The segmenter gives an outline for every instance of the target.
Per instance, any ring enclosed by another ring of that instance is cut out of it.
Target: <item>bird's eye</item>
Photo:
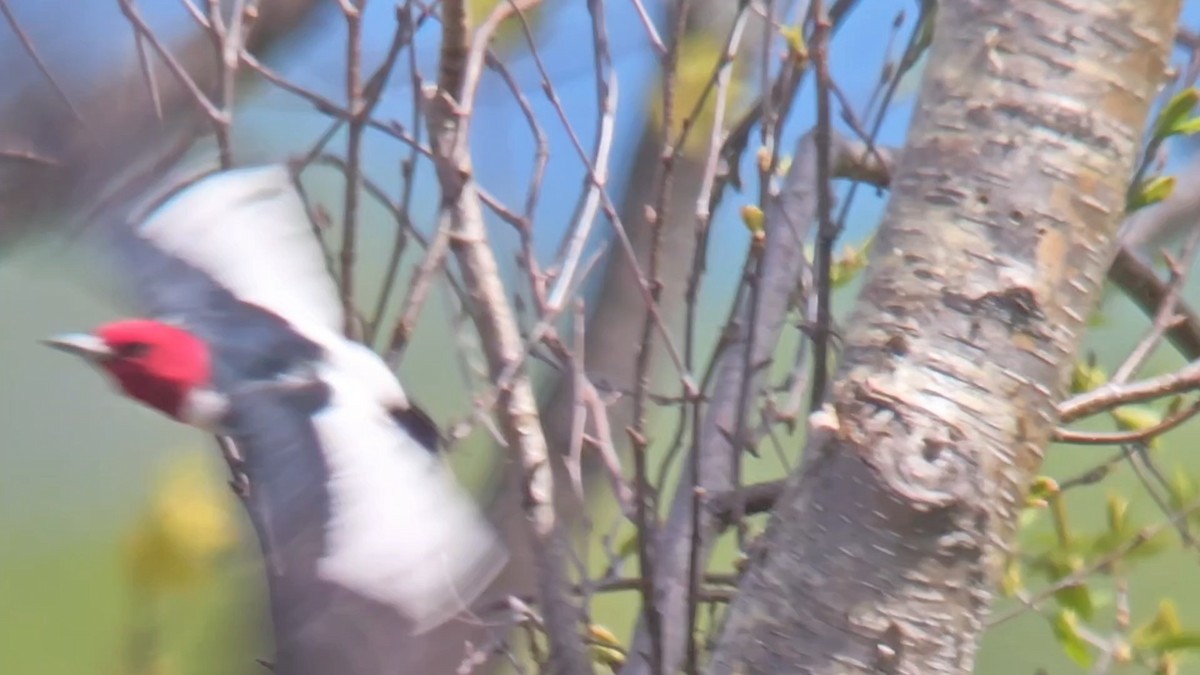
[[[129,342],[117,346],[114,350],[117,356],[121,358],[137,358],[142,356],[148,352],[150,348],[149,344],[141,342]]]

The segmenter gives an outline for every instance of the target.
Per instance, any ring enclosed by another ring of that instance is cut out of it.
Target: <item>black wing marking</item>
[[[249,504],[264,544],[268,567],[288,576],[312,576],[324,551],[325,525],[329,519],[331,505],[327,485],[329,472],[311,417],[330,403],[330,390],[322,381],[316,379],[299,382],[259,382],[229,391],[230,414],[226,424],[228,434],[244,457],[246,472],[251,484]]]
[[[270,597],[271,614],[276,643],[275,671],[292,675],[377,675],[402,662],[403,636],[412,631],[412,625],[392,608],[358,595],[318,577],[317,566],[326,549],[325,529],[331,513],[327,467],[311,417],[329,403],[330,391],[324,383],[314,380],[301,383],[257,383],[231,393],[230,435],[244,457],[250,485],[248,504],[262,546]]]
[[[410,402],[407,408],[393,408],[388,411],[394,421],[423,447],[431,453],[437,453],[441,446],[441,437],[437,425],[423,409]]]
[[[323,348],[295,331],[286,320],[264,308],[241,301],[207,274],[185,261],[163,251],[125,227],[113,231],[116,252],[131,279],[130,290],[143,310],[161,320],[175,319],[207,343],[213,356],[215,385],[219,390],[228,391],[240,382],[270,379],[322,358]]]

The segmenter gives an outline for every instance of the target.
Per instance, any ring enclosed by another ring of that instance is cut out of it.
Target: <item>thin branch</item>
[[[184,66],[158,38],[154,31],[147,24],[134,4],[133,0],[118,0],[122,12],[135,28],[138,34],[150,44],[175,77],[186,89],[197,106],[206,116],[211,123],[218,124],[224,119],[224,113],[215,106],[188,72]]]
[[[636,357],[633,404],[633,425],[627,432],[630,437],[634,463],[635,517],[639,570],[641,578],[651,581],[644,589],[641,606],[642,621],[649,639],[649,666],[651,675],[666,675],[664,617],[653,582],[656,578],[657,553],[654,549],[658,504],[657,496],[651,493],[647,469],[647,400],[653,344],[654,320],[663,284],[658,276],[662,253],[663,227],[669,216],[667,209],[673,178],[675,150],[672,146],[671,131],[673,125],[679,52],[684,37],[691,4],[689,0],[681,0],[670,7],[671,28],[666,51],[661,60],[662,82],[662,145],[656,179],[657,201],[652,211],[647,207],[647,219],[650,230],[649,258],[646,278],[650,285],[651,297],[646,306]]]
[[[775,115],[770,115],[771,119],[766,118],[775,101],[792,100],[808,69],[802,68],[789,69],[785,68],[761,96],[732,127],[721,153],[725,170],[721,178],[721,184],[718,193],[728,184],[740,189],[741,185],[740,172],[740,158],[748,145],[752,131],[761,123],[771,125]],[[831,38],[845,24],[844,20],[860,0],[838,0],[830,7],[829,17],[832,28]],[[764,28],[770,31],[773,27],[768,25]]]
[[[1161,422],[1146,428],[1122,432],[1086,432],[1059,428],[1055,431],[1054,440],[1058,442],[1089,445],[1114,445],[1145,442],[1169,431],[1183,424],[1200,413],[1200,398],[1187,407],[1169,416]]]
[[[693,545],[699,549],[698,561],[707,561],[720,526],[717,518],[706,509],[698,518],[699,530],[693,528],[694,493],[690,484],[691,462],[700,461],[700,487],[708,494],[721,494],[735,488],[736,470],[734,465],[741,450],[727,431],[735,424],[739,411],[748,405],[742,392],[757,392],[765,369],[760,366],[747,370],[744,363],[767,364],[780,337],[796,284],[806,266],[804,247],[817,214],[815,141],[811,132],[798,140],[792,164],[780,193],[766,204],[764,228],[766,235],[761,266],[754,282],[759,290],[752,300],[748,293],[741,296],[731,323],[737,331],[714,361],[711,391],[698,438],[700,444],[688,457],[667,518],[656,543],[658,568],[654,581],[658,603],[664,619],[664,667],[673,671],[684,659],[688,575]],[[832,135],[830,166],[844,170],[868,156],[865,145]],[[649,664],[637,655],[649,652],[648,637],[640,627],[624,675],[650,675]],[[748,340],[751,313],[756,317],[753,343]],[[892,162],[889,150],[880,149],[881,154]]]
[[[1174,372],[1129,384],[1110,383],[1074,397],[1060,404],[1059,409],[1060,422],[1066,424],[1124,405],[1146,401],[1200,389],[1200,359]]]
[[[409,218],[416,179],[418,152],[410,146],[408,155],[401,163],[402,194],[399,207],[393,212],[397,222],[395,237],[374,313],[368,327],[368,339],[374,343],[378,336],[386,309],[389,305],[410,232],[422,245],[428,247],[423,237],[413,228]],[[413,86],[410,125],[419,142],[423,109],[420,98],[420,87]],[[398,33],[402,30],[407,30],[411,41],[414,23],[411,4],[406,3],[397,9]],[[416,59],[416,50],[409,49],[408,61],[410,81],[415,84],[420,80]],[[377,88],[382,92],[386,78],[382,66],[379,72],[381,85]],[[386,353],[390,356],[395,353],[390,344]],[[369,190],[370,183],[364,180],[364,184]],[[386,60],[384,66],[391,67]],[[386,203],[391,206],[389,198]]]
[[[629,265],[637,280],[636,286],[653,320],[657,334],[685,387],[695,389],[694,379],[685,365],[681,354],[658,308],[649,278],[642,271],[638,256],[629,237],[628,232],[603,182],[598,179],[596,171],[554,88],[549,85],[550,81],[548,70],[538,51],[534,49],[530,54],[543,81],[543,92],[549,100],[566,133],[577,156],[583,165],[591,184],[600,186],[598,193],[601,199],[601,207],[607,219],[625,262]]]
[[[465,33],[466,10],[464,0],[446,0],[443,6],[442,59],[438,90],[428,100],[428,124],[442,196],[442,217],[473,304],[472,311],[492,379],[513,371],[512,384],[502,394],[495,410],[512,456],[522,469],[525,511],[531,530],[540,602],[550,646],[550,672],[571,675],[589,673],[592,667],[578,630],[582,617],[570,594],[567,573],[570,552],[566,535],[554,511],[554,486],[547,447],[530,378],[524,369],[513,367],[523,350],[521,334],[505,291],[483,217],[478,192],[471,175],[471,161],[468,144],[469,119],[486,47],[499,23],[499,18],[514,6],[501,3],[475,35],[463,73],[461,56],[466,50]]]
[[[8,4],[7,0],[0,0],[0,12],[20,42],[26,53],[51,86],[61,100],[70,111],[76,121],[86,126],[83,116],[54,76],[49,67],[41,57],[32,41],[23,29]]]
[[[770,481],[743,486],[731,491],[710,497],[708,507],[719,520],[726,526],[733,523],[736,515],[751,515],[769,512],[782,492],[787,482],[783,479]]]
[[[565,299],[566,290],[572,285],[579,262],[596,217],[601,197],[600,193],[606,186],[614,132],[617,102],[617,82],[610,55],[603,3],[598,0],[589,0],[588,6],[592,19],[598,106],[597,134],[592,156],[593,171],[589,172],[589,183],[576,221],[568,235],[562,256],[561,271],[549,296],[548,305],[551,311],[561,307]]]
[[[653,21],[646,10],[642,0],[631,0],[634,6],[644,30],[656,55],[660,58],[666,55],[667,49],[658,33]]]
[[[829,39],[831,26],[825,12],[822,0],[813,0],[811,8],[814,24],[812,43],[812,58],[816,80],[816,128],[815,132],[817,177],[817,215],[819,221],[816,250],[816,284],[817,321],[813,335],[813,370],[809,409],[814,412],[822,404],[829,377],[830,339],[833,331],[831,301],[833,248],[840,230],[832,218],[832,198],[830,180],[830,139],[832,131],[832,121],[830,115],[830,93],[831,81],[828,62]]]
[[[215,94],[214,106],[222,112],[222,117],[213,120],[220,167],[227,169],[233,166],[231,139],[231,132],[236,76],[236,69],[240,62],[237,55],[242,47],[235,42],[240,36],[240,30],[235,36],[227,28],[221,13],[222,7],[219,0],[207,0],[207,21],[202,24],[210,35],[217,63],[216,69],[217,83]],[[235,4],[233,18],[235,27],[241,23],[242,0],[238,0]],[[192,8],[191,2],[184,2],[188,7]]]
[[[1170,291],[1167,283],[1160,279],[1151,267],[1142,261],[1132,249],[1123,246],[1118,252],[1109,272],[1108,279],[1118,286],[1124,293],[1148,315],[1153,315],[1162,304]],[[1189,360],[1200,358],[1200,317],[1184,305],[1178,305],[1175,312],[1184,317],[1183,321],[1168,330],[1166,336],[1175,348]]]
[[[708,156],[705,163],[696,205],[696,248],[686,290],[687,328],[685,339],[685,352],[688,368],[692,369],[695,352],[695,330],[700,280],[704,270],[707,236],[711,225],[713,190],[725,133],[725,124],[733,62],[740,47],[748,20],[748,3],[743,3],[731,29],[715,73],[715,107],[710,132]],[[690,675],[698,674],[699,654],[696,632],[700,593],[700,577],[702,573],[702,542],[698,535],[700,531],[700,512],[706,501],[706,493],[701,489],[702,459],[696,451],[700,442],[701,396],[696,396],[691,406],[693,457],[689,479],[692,493],[692,537],[688,556],[687,579],[686,641],[684,671]],[[681,423],[673,450],[678,447],[682,439],[683,419],[687,417],[688,408],[681,408]]]
[[[364,114],[368,109],[364,103],[361,69],[362,10],[366,0],[348,0],[341,3],[346,24],[347,38],[346,92],[347,108],[350,112],[347,135],[345,185],[342,228],[343,236],[340,257],[340,268],[339,285],[343,308],[345,334],[352,337],[357,335],[360,327],[357,318],[357,311],[354,296],[354,273],[357,251],[357,218],[361,165],[361,148],[364,125]]]

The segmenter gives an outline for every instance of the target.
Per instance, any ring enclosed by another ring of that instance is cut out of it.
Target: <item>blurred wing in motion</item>
[[[459,488],[435,447],[421,446],[419,438],[429,433],[415,434],[369,397],[370,391],[356,386],[344,373],[328,369],[318,376],[331,387],[332,401],[312,418],[328,469],[332,516],[327,529],[327,553],[318,571],[322,576],[382,602],[401,606],[422,632],[458,614],[485,589],[506,562],[501,545],[474,502]]]
[[[398,636],[431,628],[461,612],[488,584],[506,561],[492,532],[433,455],[422,448],[400,447],[409,438],[357,414],[351,402],[337,402],[338,394],[320,379],[251,387],[231,395],[230,434],[246,459],[252,493],[251,516],[263,546],[277,646],[278,673],[373,675],[387,671],[384,664],[401,662],[393,651],[405,643]],[[349,423],[363,431],[350,446],[342,447],[341,426]]]
[[[342,316],[339,300],[303,202],[285,166],[275,165],[216,173],[206,177],[171,195],[135,232],[165,254],[173,256],[201,270],[243,302],[265,308],[296,326],[341,330]]]
[[[418,632],[436,626],[461,612],[480,594],[506,561],[496,538],[470,498],[456,485],[441,458],[398,429],[391,417],[328,374],[313,379],[251,385],[232,393],[229,434],[245,457],[253,494],[251,505],[275,574],[332,583],[402,611]]]

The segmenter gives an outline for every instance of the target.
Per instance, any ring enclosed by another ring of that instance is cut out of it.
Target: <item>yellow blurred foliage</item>
[[[168,465],[157,481],[154,491],[125,544],[125,569],[132,583],[140,589],[157,592],[191,587],[211,576],[218,556],[231,548],[236,542],[237,526],[229,496],[212,474],[210,467],[199,454],[187,454]]]
[[[689,156],[700,156],[708,147],[716,110],[715,68],[721,61],[725,47],[724,39],[704,32],[693,32],[686,36],[679,42],[674,97],[674,108],[670,133],[672,142],[676,142],[685,122],[692,115],[701,96],[707,94],[704,104],[691,122],[692,126],[681,150]],[[728,106],[725,120],[736,119],[740,104],[748,89],[742,75],[742,61],[735,58],[728,90]],[[662,97],[656,92],[651,98],[651,115],[653,123],[661,128],[663,118]]]
[[[521,20],[522,15],[531,33],[535,33],[545,13],[544,8],[549,2],[543,1],[521,12],[521,16],[514,14],[500,24],[492,38],[491,48],[499,52],[504,53],[515,47],[526,48],[527,44]],[[508,4],[510,0],[467,0],[467,19],[472,29],[477,29],[485,22],[496,7],[501,4]]]

